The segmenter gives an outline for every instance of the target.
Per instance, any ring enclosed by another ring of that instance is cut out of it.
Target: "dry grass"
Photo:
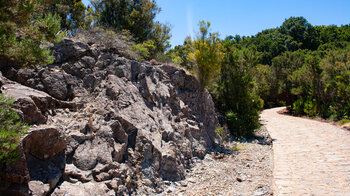
[[[117,32],[112,29],[108,29],[97,27],[93,27],[89,29],[81,29],[76,32],[73,37],[74,40],[85,43],[91,46],[92,45],[97,45],[102,46],[109,50],[115,50],[122,55],[127,58],[132,59],[137,59],[141,57],[140,54],[139,54],[131,49],[131,46],[136,45],[136,44],[133,40],[132,36],[126,31]]]

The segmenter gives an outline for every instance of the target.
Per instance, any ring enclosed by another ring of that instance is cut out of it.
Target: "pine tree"
[[[194,55],[196,63],[196,72],[201,88],[203,89],[208,85],[215,75],[219,73],[220,69],[220,63],[222,55],[221,52],[221,46],[219,37],[217,33],[209,33],[210,23],[202,21],[199,23],[200,29],[197,39],[193,42],[194,48]]]
[[[28,127],[19,120],[19,116],[15,111],[11,109],[14,100],[10,98],[5,96],[0,92],[0,162],[14,161],[19,158],[19,154],[17,151],[17,147],[20,141],[20,136],[24,134]]]

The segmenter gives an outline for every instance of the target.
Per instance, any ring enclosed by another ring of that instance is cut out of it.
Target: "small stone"
[[[98,182],[107,180],[111,178],[111,176],[107,173],[103,173],[105,172],[101,173],[97,175],[96,174],[95,180]]]
[[[182,181],[181,183],[180,181],[180,185],[183,187],[187,187],[187,183]]]
[[[50,188],[48,184],[45,184],[40,181],[31,181],[27,184],[29,185],[29,189],[31,190],[33,195],[45,195],[49,192]]]
[[[166,191],[167,193],[171,193],[176,191],[176,188],[172,186],[168,187]]]
[[[261,188],[257,189],[254,193],[254,196],[259,196],[264,195],[268,193],[268,191]]]

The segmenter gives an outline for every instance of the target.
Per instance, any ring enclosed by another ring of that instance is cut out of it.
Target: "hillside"
[[[206,90],[201,91],[196,79],[181,69],[166,65],[153,66],[149,64],[127,59],[118,55],[117,51],[96,44],[90,45],[66,39],[52,48],[55,60],[54,64],[37,66],[33,69],[22,68],[18,69],[11,68],[3,72],[3,76],[1,80],[3,93],[15,97],[15,106],[20,112],[24,121],[32,126],[23,139],[20,146],[22,154],[21,158],[13,163],[1,164],[1,190],[8,194],[15,193],[40,195],[48,193],[52,195],[101,195],[128,194],[140,192],[147,193],[163,192],[163,180],[184,180],[185,169],[192,167],[194,157],[203,158],[207,152],[221,144],[221,139],[214,131],[219,125],[211,95]]]

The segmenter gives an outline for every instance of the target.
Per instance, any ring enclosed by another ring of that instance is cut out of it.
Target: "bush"
[[[60,41],[65,34],[65,32],[60,30],[60,24],[61,20],[57,15],[49,14],[44,14],[42,10],[43,5],[39,1],[23,0],[16,1],[1,1],[0,12],[0,66],[27,66],[39,64],[49,64],[53,62],[53,58],[50,54],[50,50],[49,50],[43,46]]]
[[[193,54],[195,58],[196,63],[196,67],[195,72],[201,88],[202,90],[209,85],[211,81],[216,75],[220,70],[220,63],[222,55],[220,50],[221,46],[218,33],[209,33],[210,22],[201,21],[199,24],[200,28],[200,32],[197,36],[197,40],[193,41],[194,48],[194,52]]]
[[[254,112],[242,114],[235,112],[229,111],[231,112],[227,112],[225,116],[226,116],[228,126],[235,138],[249,138],[253,136],[254,136],[254,130],[258,128],[259,127],[259,123],[258,122],[259,116],[257,112]]]
[[[213,131],[218,134],[219,134],[219,135],[224,142],[229,136],[226,132],[224,128],[225,127],[218,127]]]
[[[153,57],[150,55],[154,53],[151,51],[155,50],[154,42],[151,40],[149,40],[142,43],[134,45],[131,45],[130,48],[133,51],[139,54],[141,56],[136,60],[149,59]]]
[[[7,162],[14,161],[18,159],[20,155],[18,151],[17,147],[20,141],[20,137],[24,134],[28,127],[28,126],[24,124],[20,121],[17,113],[13,110],[11,108],[13,104],[14,100],[10,98],[5,96],[1,92],[0,97],[0,162]]]
[[[244,49],[239,51],[231,47],[227,47],[225,53],[221,67],[220,79],[218,80],[216,88],[212,91],[215,101],[221,112],[225,114],[228,126],[231,132],[236,138],[249,137],[254,136],[254,130],[259,127],[259,116],[258,111],[263,108],[263,100],[256,94],[256,85],[253,76],[253,69],[257,64],[257,55],[254,50]]]

